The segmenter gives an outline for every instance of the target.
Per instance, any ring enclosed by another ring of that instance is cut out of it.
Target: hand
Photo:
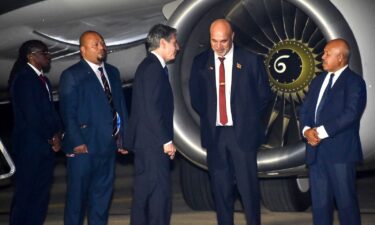
[[[60,151],[61,147],[61,135],[60,133],[56,133],[51,140],[48,141],[48,143],[52,146],[52,150],[55,152],[56,152]]]
[[[86,154],[88,153],[88,149],[86,145],[84,144],[77,146],[73,149],[73,152],[76,154]]]
[[[118,153],[119,153],[123,155],[125,155],[129,153],[128,150],[120,148],[118,149]]]
[[[163,144],[164,153],[168,154],[170,158],[171,159],[173,160],[175,156],[176,150],[176,149],[173,143],[172,142],[164,145]]]
[[[308,144],[309,144],[314,147],[318,145],[319,144],[321,140],[318,136],[318,132],[317,132],[316,128],[309,128],[311,129],[307,129],[304,133],[304,137],[305,136],[308,142]]]

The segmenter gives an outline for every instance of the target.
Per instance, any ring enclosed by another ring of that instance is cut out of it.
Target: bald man
[[[313,220],[315,225],[331,225],[333,221],[334,202],[336,202],[341,225],[357,225],[361,224],[356,191],[356,168],[357,162],[363,160],[359,131],[360,120],[366,105],[366,88],[365,83],[361,76],[352,71],[348,66],[350,51],[348,43],[342,39],[336,39],[330,41],[326,44],[322,58],[324,72],[312,81],[300,112],[302,132],[307,141],[306,148],[306,162],[309,167],[310,185],[312,198]]]
[[[85,214],[88,214],[88,224],[107,225],[109,207],[113,189],[115,161],[116,150],[123,154],[127,153],[121,144],[125,134],[125,129],[127,122],[127,114],[121,84],[120,75],[118,69],[111,65],[104,62],[106,58],[106,45],[101,35],[94,31],[85,31],[80,38],[80,49],[82,60],[62,72],[60,80],[60,110],[65,128],[65,135],[63,141],[63,150],[66,154],[68,175],[65,211],[65,225],[79,225],[83,223]]]
[[[260,203],[259,184],[257,176],[257,150],[264,138],[264,133],[261,122],[261,116],[270,99],[270,89],[264,65],[261,58],[253,54],[233,45],[234,32],[229,22],[223,19],[217,19],[210,25],[210,38],[211,48],[195,57],[190,74],[190,94],[192,106],[200,116],[201,136],[201,146],[207,149],[207,161],[218,221],[218,225],[234,225],[233,216],[236,185],[241,196],[248,225],[260,225]]]

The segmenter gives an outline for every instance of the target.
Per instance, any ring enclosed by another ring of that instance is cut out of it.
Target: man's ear
[[[160,48],[164,48],[166,44],[166,40],[163,38],[161,38],[160,41],[159,46],[160,44]]]
[[[85,53],[85,49],[84,46],[81,46],[80,48],[80,52],[84,54]]]
[[[33,58],[31,53],[29,53],[28,55],[27,53],[27,57],[26,55],[28,62],[31,62],[32,58]]]

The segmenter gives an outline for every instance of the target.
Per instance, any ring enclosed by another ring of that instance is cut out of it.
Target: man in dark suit
[[[324,73],[318,76],[312,81],[300,112],[301,127],[303,127],[303,136],[307,139],[306,152],[306,161],[309,167],[310,184],[312,197],[313,221],[315,225],[331,225],[333,221],[334,200],[337,206],[341,225],[361,225],[356,190],[356,164],[363,159],[359,134],[360,119],[366,104],[366,88],[365,83],[361,76],[352,71],[348,66],[350,51],[348,43],[342,39],[336,39],[328,42],[324,49],[323,62]]]
[[[113,190],[116,151],[127,153],[122,144],[127,123],[127,113],[118,69],[111,65],[104,62],[106,55],[106,45],[101,35],[94,31],[85,31],[80,38],[80,51],[83,59],[63,72],[60,79],[60,109],[65,128],[65,134],[63,140],[63,149],[66,154],[68,175],[67,186],[67,196],[65,210],[65,225],[79,225],[83,223],[86,211],[88,215],[88,223],[102,225],[107,224],[109,208]]]
[[[11,207],[10,220],[10,225],[42,225],[47,214],[49,195],[53,177],[55,152],[60,151],[60,139],[61,123],[53,102],[51,93],[52,89],[49,80],[43,73],[50,67],[50,55],[47,47],[43,42],[36,40],[31,40],[22,44],[19,50],[19,56],[12,69],[9,82],[14,116],[13,143],[13,154],[16,168],[15,179],[15,188],[14,195]]]
[[[200,116],[201,136],[201,146],[207,149],[207,162],[219,225],[233,225],[233,216],[236,184],[241,196],[248,224],[260,225],[260,201],[259,184],[257,176],[257,150],[264,138],[264,133],[261,122],[261,114],[266,107],[270,96],[270,89],[263,61],[259,57],[233,45],[234,34],[229,22],[223,19],[218,19],[211,24],[210,35],[211,49],[199,54],[193,61],[190,78],[190,94],[192,106]]]
[[[166,63],[174,59],[179,48],[176,39],[176,30],[166,25],[159,24],[152,27],[147,37],[147,42],[149,54],[140,64],[137,68],[133,85],[132,99],[132,103],[128,130],[126,138],[126,146],[134,152],[135,156],[135,169],[134,188],[131,217],[131,225],[168,225],[170,222],[171,206],[171,190],[170,165],[169,158],[173,160],[176,149],[173,143],[173,115],[174,107],[172,90],[169,81]]]

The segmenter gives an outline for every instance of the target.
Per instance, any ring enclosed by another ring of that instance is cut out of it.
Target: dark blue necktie
[[[165,66],[164,69],[165,75],[168,76],[169,75],[167,66]]]
[[[330,93],[333,80],[334,74],[333,72],[330,76],[329,81],[325,90],[322,97],[317,109],[316,114],[316,124],[319,125],[320,125],[321,120],[320,115],[323,108],[325,104]]]

